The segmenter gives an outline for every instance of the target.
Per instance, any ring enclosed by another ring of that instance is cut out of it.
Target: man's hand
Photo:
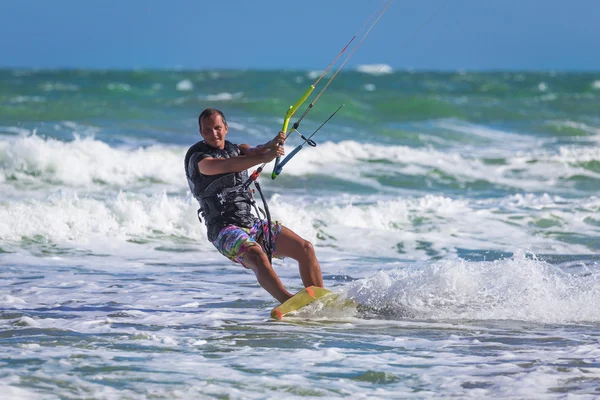
[[[262,162],[266,163],[271,161],[277,157],[283,156],[285,154],[284,147],[276,144],[268,147],[266,146],[262,148],[265,149],[265,152],[261,154]]]
[[[283,151],[283,145],[286,139],[286,134],[283,132],[279,132],[273,139],[269,141],[264,144],[258,145],[255,147],[251,147],[247,144],[240,144],[239,147],[241,151],[242,155],[255,155],[260,157],[265,156],[270,152],[276,149],[280,149],[280,151]],[[270,161],[276,157],[283,155],[283,152],[281,154],[277,154],[268,160]],[[267,160],[262,162],[268,162]],[[271,154],[269,157],[273,156]]]
[[[264,147],[269,149],[271,148],[278,147],[284,143],[286,139],[286,135],[285,133],[280,131],[272,140],[266,143]]]

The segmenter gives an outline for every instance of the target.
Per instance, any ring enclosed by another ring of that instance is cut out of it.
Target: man
[[[260,285],[275,298],[282,303],[292,296],[285,288],[271,265],[265,246],[270,233],[273,245],[273,255],[280,258],[290,257],[298,262],[302,281],[305,287],[312,286],[323,287],[322,274],[312,244],[277,222],[269,223],[254,216],[251,211],[252,204],[251,193],[242,184],[248,180],[247,169],[268,162],[284,154],[282,145],[285,140],[285,135],[282,131],[270,141],[254,148],[247,144],[236,145],[226,140],[228,126],[224,114],[217,109],[209,108],[201,113],[198,119],[200,133],[203,139],[188,150],[185,159],[186,174],[191,191],[200,204],[200,210],[206,225],[208,238],[221,254],[253,271]]]

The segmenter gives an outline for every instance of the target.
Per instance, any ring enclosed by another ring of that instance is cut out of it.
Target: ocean
[[[0,70],[0,396],[4,399],[257,399],[348,398],[359,399],[424,398],[590,399],[600,397],[600,72],[427,72],[363,66],[341,71],[298,129],[308,136],[341,104],[342,110],[314,136],[317,147],[306,146],[273,181],[269,164],[260,179],[272,216],[314,244],[328,289],[365,307],[342,309],[312,306],[284,321],[271,320],[268,313],[278,303],[258,285],[252,272],[223,258],[207,240],[205,227],[196,218],[197,203],[190,195],[182,164],[186,149],[200,139],[196,117],[207,106],[223,110],[229,123],[228,139],[235,143],[262,144],[279,132],[285,112],[319,75],[320,71],[168,70]],[[293,260],[274,260],[275,269],[290,292],[303,288]],[[302,141],[294,133],[285,144],[287,153]]]

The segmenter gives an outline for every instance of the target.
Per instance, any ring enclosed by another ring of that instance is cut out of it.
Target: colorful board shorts
[[[268,224],[266,220],[257,220],[251,228],[240,227],[233,225],[229,225],[221,229],[217,237],[212,243],[221,254],[233,261],[241,264],[245,266],[242,261],[244,254],[253,246],[260,246],[265,251],[263,239],[267,234]],[[273,244],[273,257],[280,258],[276,252],[276,239],[281,230],[281,224],[277,221],[271,221],[271,232]]]

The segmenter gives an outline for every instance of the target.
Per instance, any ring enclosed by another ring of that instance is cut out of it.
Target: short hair
[[[227,123],[226,119],[222,111],[219,110],[214,108],[208,108],[204,110],[203,110],[199,116],[198,119],[199,128],[201,131],[202,125],[202,119],[210,117],[216,114],[220,115],[225,126],[228,126]]]

